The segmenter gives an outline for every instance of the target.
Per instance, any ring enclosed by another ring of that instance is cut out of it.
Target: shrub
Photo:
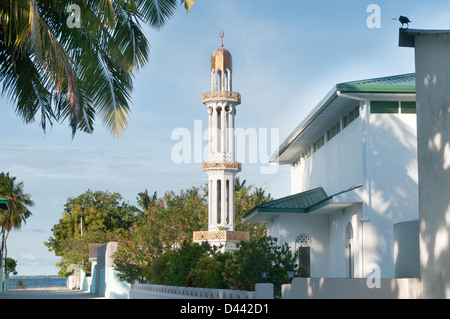
[[[175,251],[173,257],[168,264],[167,281],[166,285],[184,286],[190,282],[186,280],[189,273],[196,265],[201,258],[214,255],[215,253],[214,249],[206,242],[200,244],[185,242],[180,248]]]
[[[169,250],[154,260],[150,267],[150,276],[152,284],[166,285],[169,271],[169,264],[173,261],[174,257],[174,252]]]
[[[217,254],[212,257],[204,257],[199,259],[195,267],[189,272],[188,276],[188,280],[187,284],[190,286],[207,288],[222,289],[226,288],[223,270],[227,259],[231,258],[231,254],[227,253]]]
[[[238,244],[238,249],[233,252],[232,257],[226,261],[224,269],[224,280],[230,289],[255,290],[255,284],[262,281],[261,272],[264,268],[268,270],[268,276],[267,281],[274,284],[274,291],[275,297],[281,296],[281,285],[289,282],[289,278],[286,271],[291,267],[298,271],[298,266],[296,263],[298,252],[293,253],[290,249],[287,243],[280,245],[277,244],[277,239],[272,237],[264,237],[247,242],[243,241]]]

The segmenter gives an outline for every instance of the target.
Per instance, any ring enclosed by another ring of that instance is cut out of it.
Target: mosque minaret
[[[235,124],[236,108],[241,102],[241,94],[232,91],[232,58],[230,52],[223,47],[223,33],[220,34],[221,43],[219,48],[211,54],[211,91],[202,94],[202,102],[207,106],[209,129],[208,161],[202,163],[202,169],[208,174],[208,231],[194,232],[194,241],[199,242],[205,240],[223,245],[227,249],[232,249],[236,241],[243,240],[248,240],[249,234],[245,232],[234,232],[234,176],[241,171],[241,163],[235,162],[234,128]]]

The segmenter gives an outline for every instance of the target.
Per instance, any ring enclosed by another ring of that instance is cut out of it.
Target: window
[[[401,113],[404,114],[416,114],[416,102],[401,102]]]
[[[354,258],[353,237],[353,228],[351,224],[352,223],[348,223],[345,230],[346,252],[345,250],[346,258],[346,275],[349,279],[354,277]]]
[[[230,189],[230,182],[227,178],[226,183],[226,215],[227,213],[226,222],[227,224],[230,223]]]
[[[299,246],[298,251],[299,253],[298,262],[301,267],[300,271],[299,272],[299,277],[310,277],[311,269],[311,257],[310,259],[311,251],[312,237],[308,234],[300,234],[296,239],[296,250],[298,245]]]
[[[330,140],[340,132],[340,122],[337,122],[332,128],[327,131],[327,141],[329,141]]]
[[[351,110],[350,111],[350,112],[346,114],[343,118],[343,128],[344,128],[349,125],[352,121],[358,117],[359,117],[359,106],[357,106]]]
[[[381,113],[394,114],[399,113],[399,102],[395,101],[372,101],[371,104],[371,113],[379,114]]]
[[[217,181],[217,224],[221,224],[222,220],[221,222],[221,181],[219,178]]]
[[[315,152],[322,147],[325,143],[324,139],[324,135],[323,135],[313,144],[314,152]]]

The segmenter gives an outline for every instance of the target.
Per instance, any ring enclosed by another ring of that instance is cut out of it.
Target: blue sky
[[[14,113],[14,106],[5,99],[0,99],[2,114],[0,118],[0,171],[8,172],[24,183],[26,192],[30,193],[36,204],[32,209],[33,215],[22,229],[13,231],[8,238],[8,256],[17,260],[19,275],[56,274],[58,270],[54,265],[58,260],[43,244],[51,235],[51,228],[59,222],[67,198],[77,196],[89,189],[117,192],[134,205],[137,194],[145,189],[163,194],[166,190],[180,190],[206,183],[206,176],[193,154],[191,163],[174,163],[172,151],[179,141],[172,139],[172,133],[180,128],[191,133],[194,139],[194,125],[201,122],[205,131],[207,123],[206,107],[201,103],[201,94],[210,90],[210,55],[220,44],[219,32],[225,31],[224,45],[233,55],[233,90],[242,93],[242,103],[237,109],[236,126],[245,129],[276,131],[278,136],[270,135],[279,145],[309,112],[336,83],[414,72],[414,49],[398,47],[398,29],[401,23],[391,19],[402,14],[413,20],[409,28],[438,29],[450,29],[450,4],[446,1],[371,1],[351,0],[338,1],[198,0],[188,15],[182,7],[163,29],[158,31],[145,29],[151,46],[150,61],[135,77],[131,118],[123,136],[115,140],[98,121],[92,135],[77,133],[73,141],[68,123],[56,124],[44,134],[39,126],[39,121],[26,125]],[[290,168],[282,165],[275,174],[261,174],[261,167],[268,167],[264,159],[274,151],[268,139],[258,135],[261,140],[269,144],[267,156],[259,155],[255,164],[243,155],[243,171],[237,175],[248,183],[263,187],[276,198],[290,194]],[[366,22],[371,13],[365,10],[371,4],[377,4],[381,10],[381,28],[369,28]]]

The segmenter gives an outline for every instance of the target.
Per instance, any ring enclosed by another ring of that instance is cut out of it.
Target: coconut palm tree
[[[73,137],[77,130],[92,132],[95,117],[99,116],[106,127],[116,137],[121,135],[126,126],[130,110],[129,104],[133,85],[132,81],[134,72],[145,65],[148,59],[149,44],[142,30],[142,23],[147,24],[156,29],[161,28],[173,15],[178,5],[178,0],[90,0],[78,1],[82,6],[74,5],[74,0],[0,0],[0,82],[3,86],[1,94],[7,96],[16,106],[16,114],[28,123],[40,118],[40,126],[45,131],[47,124],[69,120]],[[193,0],[180,0],[188,10],[193,4]]]
[[[6,241],[11,230],[21,228],[23,223],[26,223],[26,219],[32,215],[28,208],[28,207],[35,206],[30,194],[24,193],[23,189],[24,185],[23,182],[16,183],[16,178],[2,172],[0,175],[0,196],[8,199],[9,210],[0,209],[0,222],[2,238],[0,256],[0,260],[2,261],[3,275],[3,280],[5,277],[6,267],[5,262],[7,259]]]
[[[136,199],[138,204],[140,207],[140,212],[142,213],[147,211],[152,203],[156,200],[157,200],[157,194],[156,190],[150,198],[149,192],[146,188],[145,191],[137,194],[138,195]]]
[[[235,177],[234,179],[235,191],[237,192],[241,190],[241,189],[245,187],[246,180],[244,180],[241,182],[239,177]]]

